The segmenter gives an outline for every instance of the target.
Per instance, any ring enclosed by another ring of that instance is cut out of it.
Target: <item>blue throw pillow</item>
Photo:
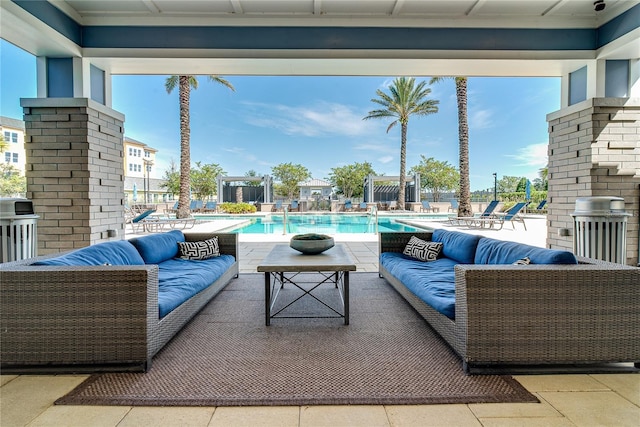
[[[488,238],[482,238],[479,243],[476,251],[475,264],[512,264],[525,258],[529,259],[531,264],[577,264],[577,260],[572,252],[561,250],[547,249],[514,242],[504,241]]]
[[[173,230],[166,233],[159,233],[131,239],[130,241],[138,251],[146,264],[158,264],[169,259],[178,256],[178,243],[186,241],[184,235],[180,230]]]
[[[109,265],[144,265],[144,261],[134,246],[130,242],[123,240],[102,243],[76,250],[67,254],[52,258],[35,262],[31,265],[70,266],[86,266]]]
[[[475,258],[476,248],[481,237],[476,235],[441,229],[437,229],[433,232],[432,241],[443,243],[443,247],[441,252],[443,256],[463,264],[472,264]]]

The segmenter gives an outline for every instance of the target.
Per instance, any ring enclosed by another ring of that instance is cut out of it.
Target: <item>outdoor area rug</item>
[[[234,280],[217,296],[154,358],[152,367],[148,373],[109,373],[92,375],[69,394],[58,400],[56,404],[80,405],[208,406],[264,405],[431,404],[494,402],[539,402],[511,376],[493,375],[466,376],[461,361],[448,346],[408,304],[376,273],[351,273],[350,324],[345,326],[343,319],[273,319],[270,326],[264,326],[264,276],[260,274],[242,274]],[[331,311],[306,296],[281,314],[329,315]],[[340,301],[334,285],[325,284],[315,291],[332,304]],[[289,285],[282,290],[279,300],[282,307],[297,291]]]

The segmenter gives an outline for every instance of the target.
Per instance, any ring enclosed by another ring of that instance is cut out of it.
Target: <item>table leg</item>
[[[345,325],[349,325],[349,271],[345,271],[344,274],[344,313]]]
[[[270,273],[265,272],[265,280],[264,278],[265,284],[265,322],[266,326],[270,326],[270,321],[271,315],[270,311],[271,303],[271,297],[270,293],[271,289],[270,282]]]

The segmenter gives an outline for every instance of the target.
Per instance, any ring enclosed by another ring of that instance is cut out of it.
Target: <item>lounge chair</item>
[[[544,209],[545,209],[545,207],[547,202],[546,198],[544,201],[543,199],[535,209],[536,211],[540,211]]]
[[[452,199],[451,201],[450,199],[450,205],[448,209],[448,212],[457,212],[459,207],[459,204],[457,200],[456,199]]]
[[[526,232],[526,225],[523,218],[520,214],[522,210],[527,206],[528,202],[519,202],[511,208],[505,213],[497,213],[494,217],[486,218],[477,218],[469,221],[469,226],[481,226],[487,225],[492,228],[499,224],[498,230],[502,229],[504,223],[508,221],[511,222],[513,228],[515,229],[515,222],[521,222]]]
[[[431,207],[429,202],[425,200],[426,201],[422,201],[421,212],[439,212],[439,207]]]
[[[396,210],[397,208],[397,201],[390,201],[388,204],[388,210]]]
[[[368,210],[367,203],[365,202],[361,202],[359,205],[359,211],[364,212],[366,212]]]
[[[202,211],[205,213],[217,212],[217,202],[215,201],[209,201],[208,203],[207,201]]]
[[[290,211],[294,210],[299,211],[299,204],[297,200],[293,200],[290,205],[289,210]]]
[[[151,217],[147,217],[140,220],[137,224],[137,232],[143,231],[146,232],[157,233],[175,229],[183,230],[193,228],[197,220],[193,217],[185,218]]]
[[[352,211],[353,209],[352,201],[350,200],[346,200],[344,206],[344,210],[347,211]]]
[[[168,208],[164,209],[164,213],[166,214],[173,213],[175,214],[177,211],[179,205],[179,201],[175,201],[175,202],[172,208]]]
[[[199,200],[194,200],[190,202],[190,209],[192,212],[196,212],[202,210],[203,208],[203,202]]]
[[[149,209],[138,215],[125,220],[126,223],[131,223],[132,227],[132,231],[141,230],[143,225],[142,222],[150,215],[157,211],[154,209]]]
[[[450,217],[449,221],[451,225],[468,225],[472,224],[477,219],[490,218],[494,216],[494,212],[496,208],[500,202],[495,200],[488,204],[484,211],[478,216],[470,217]]]
[[[275,212],[283,211],[283,204],[282,200],[277,200],[274,205],[273,210]]]

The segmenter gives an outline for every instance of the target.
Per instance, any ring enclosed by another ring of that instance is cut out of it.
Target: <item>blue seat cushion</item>
[[[472,264],[474,261],[477,245],[481,238],[481,236],[441,229],[437,229],[433,232],[432,241],[437,242],[442,242],[443,246],[441,252],[442,256],[449,258],[463,264]]]
[[[454,266],[460,262],[447,258],[440,258],[435,261],[425,262],[416,260],[400,253],[387,252],[380,254],[380,264],[385,267],[388,271],[408,288],[416,296],[440,313],[451,319],[455,319],[455,280]]]
[[[77,250],[57,257],[35,262],[31,265],[68,266],[87,266],[110,265],[144,265],[144,261],[134,246],[125,240],[101,243]]]
[[[235,262],[235,258],[231,255],[221,255],[221,256],[204,260],[189,260],[178,258],[171,259],[158,264],[159,270],[159,287],[158,292],[159,314],[161,319],[184,302],[209,286],[225,273]]]
[[[514,242],[503,241],[489,238],[482,238],[479,243],[476,251],[475,264],[511,264],[525,257],[529,258],[531,264],[577,264],[577,260],[573,253],[567,251],[541,248]]]
[[[145,264],[158,264],[162,262],[178,256],[178,242],[185,242],[184,234],[179,230],[173,230],[169,232],[153,234],[141,237],[135,238],[129,240],[136,248],[144,260]]]

